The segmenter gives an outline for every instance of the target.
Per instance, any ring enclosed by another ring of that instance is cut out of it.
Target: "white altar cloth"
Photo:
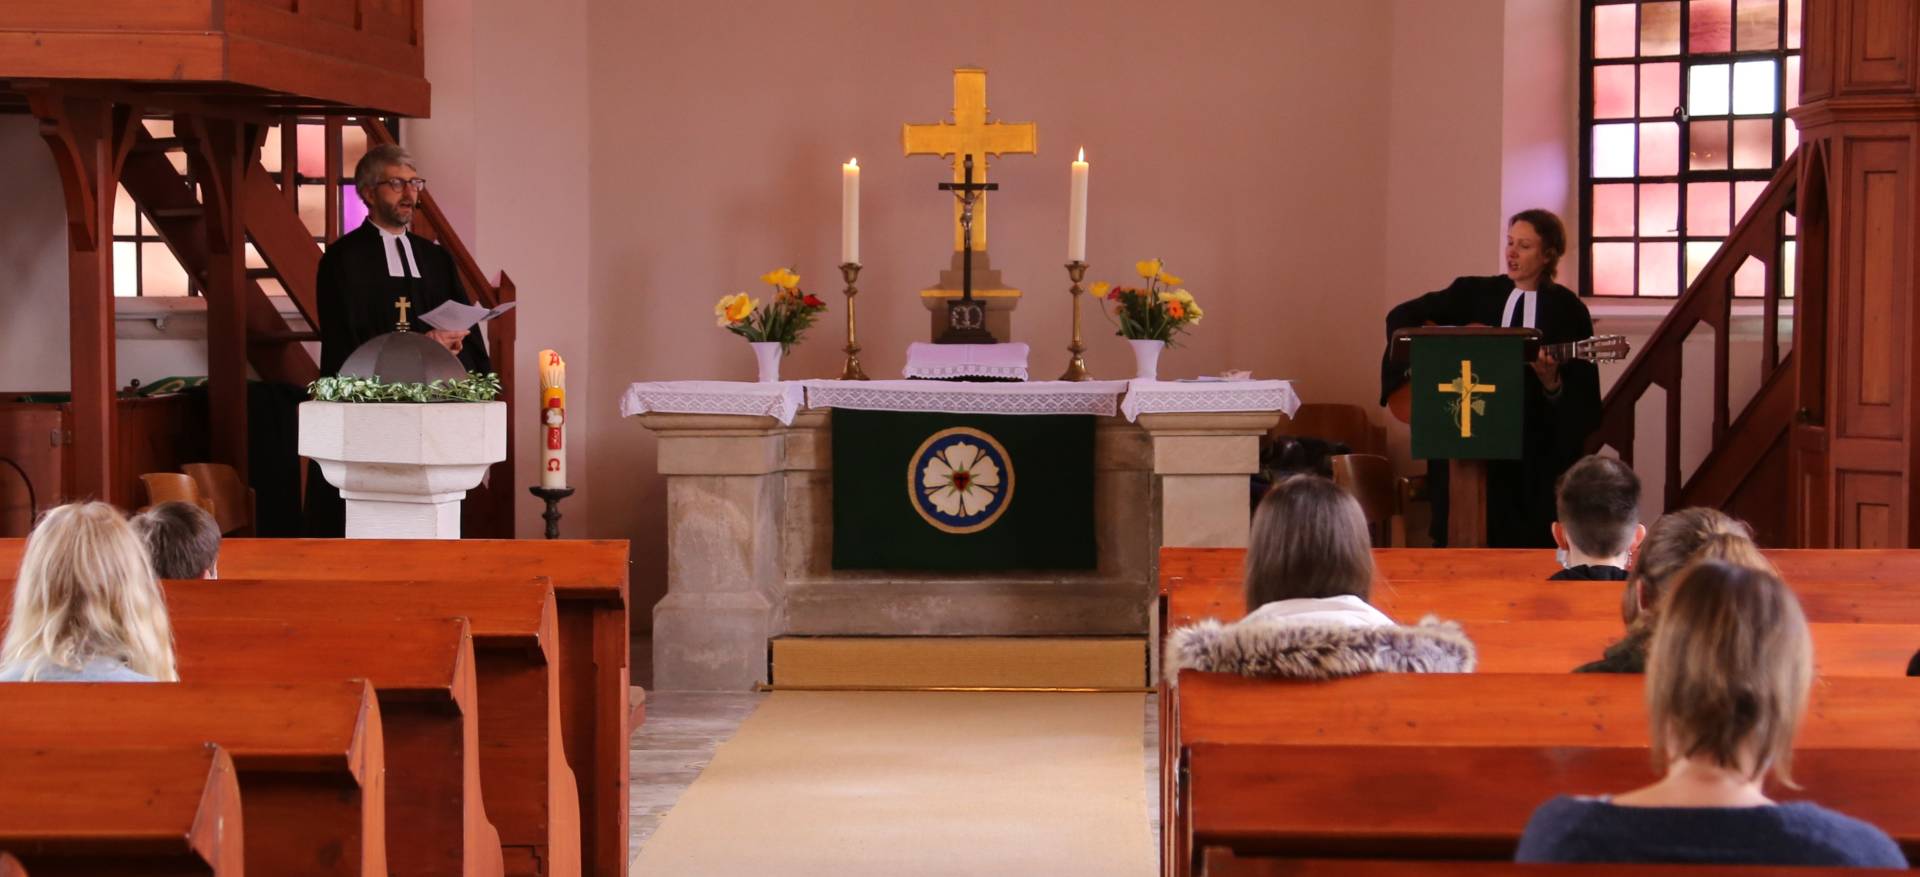
[[[1026,381],[1028,377],[1029,344],[1017,342],[990,344],[941,344],[925,342],[914,342],[909,345],[903,376],[909,378],[944,379],[948,378],[983,377]]]
[[[1301,403],[1290,382],[1285,380],[1215,381],[1171,381],[1132,380],[1128,382],[1127,395],[1120,409],[1130,423],[1143,414],[1280,410],[1291,419]]]
[[[623,417],[647,413],[740,414],[775,417],[782,425],[791,425],[795,415],[804,403],[804,389],[800,382],[671,381],[667,382],[638,382],[629,386],[621,399],[620,410]]]
[[[808,407],[895,411],[917,411],[968,414],[1054,415],[1062,414],[1114,416],[1127,383],[1121,381],[986,383],[911,380],[867,381],[810,380],[805,383]]]
[[[638,382],[629,386],[620,403],[622,417],[648,413],[738,414],[769,416],[789,426],[800,409],[845,409],[983,414],[1124,416],[1130,423],[1143,414],[1280,410],[1291,418],[1301,404],[1289,380],[1185,382],[1125,381],[982,383],[912,380],[849,381],[809,380],[763,383],[715,381]]]

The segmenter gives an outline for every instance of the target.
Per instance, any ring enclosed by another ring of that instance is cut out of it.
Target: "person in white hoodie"
[[[1330,480],[1314,475],[1297,475],[1278,482],[1261,501],[1253,518],[1244,576],[1247,614],[1229,625],[1211,619],[1171,632],[1166,663],[1171,680],[1183,669],[1280,678],[1325,679],[1371,672],[1471,672],[1475,661],[1474,647],[1455,624],[1428,617],[1415,627],[1401,626],[1367,602],[1375,572],[1366,521],[1356,500]]]

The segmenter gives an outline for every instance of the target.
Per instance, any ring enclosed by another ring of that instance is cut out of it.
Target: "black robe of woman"
[[[1516,460],[1487,462],[1487,537],[1489,547],[1554,547],[1550,526],[1555,519],[1554,487],[1561,474],[1584,454],[1587,438],[1598,425],[1601,405],[1598,369],[1592,362],[1574,360],[1560,363],[1562,386],[1559,395],[1549,398],[1532,368],[1523,368],[1525,386],[1522,457]],[[1446,326],[1477,324],[1500,327],[1514,282],[1506,275],[1458,277],[1448,288],[1421,296],[1394,307],[1385,319],[1388,342],[1396,330],[1431,324]],[[1593,335],[1591,314],[1577,295],[1562,285],[1547,283],[1538,291],[1535,324],[1544,343],[1553,344],[1583,340]],[[1436,546],[1447,545],[1448,505],[1447,460],[1433,460],[1428,464],[1428,486],[1433,515],[1430,533]],[[1406,366],[1396,368],[1383,353],[1381,403],[1408,378]]]
[[[398,299],[407,298],[410,331],[425,333],[433,328],[419,317],[448,300],[471,303],[461,284],[451,254],[438,244],[408,232],[407,237],[418,277],[391,277],[384,247],[393,246],[370,221],[339,237],[324,253],[318,269],[316,295],[321,337],[320,375],[335,376],[348,357],[366,341],[396,329]],[[310,463],[306,487],[305,532],[309,537],[339,537],[344,535],[344,503],[335,487],[324,479],[317,463]],[[479,325],[470,329],[458,358],[469,372],[485,374],[492,370]]]

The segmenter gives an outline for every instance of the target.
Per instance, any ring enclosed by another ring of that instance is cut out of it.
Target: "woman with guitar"
[[[1535,208],[1513,216],[1508,226],[1505,275],[1459,277],[1445,290],[1429,293],[1394,307],[1385,320],[1388,338],[1399,329],[1427,325],[1481,325],[1534,328],[1540,331],[1542,346],[1526,375],[1523,457],[1515,460],[1488,463],[1487,539],[1490,547],[1553,547],[1550,525],[1555,517],[1554,486],[1561,473],[1584,454],[1587,437],[1598,424],[1601,402],[1597,367],[1586,359],[1557,356],[1548,346],[1584,341],[1592,335],[1592,316],[1577,294],[1553,281],[1559,260],[1567,250],[1564,223],[1552,212]],[[1431,531],[1436,546],[1446,545],[1448,500],[1446,460],[1429,462],[1428,491],[1434,513]],[[1382,405],[1406,385],[1406,368],[1395,368],[1382,356]]]

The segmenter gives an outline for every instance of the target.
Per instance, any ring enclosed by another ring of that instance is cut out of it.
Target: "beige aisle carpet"
[[[1018,873],[1149,877],[1158,872],[1142,773],[1142,694],[921,692],[782,692],[771,694],[679,800],[634,860],[633,875],[770,875],[854,877],[873,875],[975,875]]]

